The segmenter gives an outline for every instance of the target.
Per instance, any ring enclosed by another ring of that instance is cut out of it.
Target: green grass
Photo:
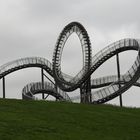
[[[0,140],[140,140],[140,109],[132,108],[121,108],[113,106],[105,105],[91,105],[77,104],[61,102],[34,101],[10,100],[4,100],[0,99]]]

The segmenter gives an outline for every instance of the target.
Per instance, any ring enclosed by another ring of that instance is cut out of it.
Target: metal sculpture
[[[106,47],[102,50],[92,57],[92,53],[90,40],[88,34],[86,30],[79,22],[73,22],[64,27],[64,28],[60,34],[56,43],[53,55],[52,64],[47,60],[43,58],[37,57],[32,57],[24,58],[10,62],[0,67],[0,78],[3,78],[3,97],[5,97],[5,76],[8,74],[17,70],[29,67],[40,67],[42,70],[42,82],[32,83],[28,84],[23,88],[22,93],[23,99],[35,99],[34,95],[38,93],[43,93],[43,99],[45,99],[44,94],[49,94],[53,96],[58,100],[72,101],[66,92],[75,91],[78,87],[80,90],[80,98],[82,103],[88,103],[97,104],[104,103],[120,95],[120,103],[122,107],[122,101],[121,94],[128,90],[132,86],[140,86],[140,53],[139,48],[140,50],[139,44],[140,46],[139,40],[135,39],[123,39],[113,43]],[[70,76],[66,74],[61,71],[61,58],[64,46],[67,40],[72,33],[76,33],[79,38],[81,44],[83,55],[83,67],[78,74],[74,77]],[[116,55],[118,75],[107,76],[95,79],[91,79],[91,75],[106,61]],[[129,50],[136,50],[138,53],[137,57],[133,65],[124,75],[120,75],[119,57],[119,53]],[[52,83],[44,82],[43,73],[43,69],[53,78],[55,82],[53,82],[49,79]],[[102,89],[92,93],[91,89],[98,88],[102,87]]]

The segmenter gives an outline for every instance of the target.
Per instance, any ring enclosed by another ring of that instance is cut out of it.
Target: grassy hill
[[[32,101],[12,100],[4,100],[0,99],[0,140],[140,140],[140,109],[124,108],[115,107],[106,105],[90,105],[76,104],[61,102]]]

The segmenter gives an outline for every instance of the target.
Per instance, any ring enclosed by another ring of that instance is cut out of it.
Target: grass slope
[[[61,102],[32,101],[12,100],[4,100],[0,99],[0,140],[140,140],[140,109],[122,108],[104,105],[95,105],[97,106],[90,105],[76,104]]]

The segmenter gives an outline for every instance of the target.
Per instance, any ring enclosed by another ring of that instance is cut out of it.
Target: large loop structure
[[[106,47],[102,50],[92,57],[92,52],[90,40],[88,34],[86,30],[79,22],[73,22],[64,27],[64,28],[60,34],[56,43],[53,55],[52,64],[47,60],[43,58],[37,57],[31,57],[19,59],[8,63],[0,67],[0,78],[4,77],[8,74],[17,70],[29,67],[39,67],[43,69],[56,81],[52,84],[48,82],[39,82],[27,84],[23,89],[22,92],[23,99],[35,99],[34,95],[42,92],[53,96],[59,100],[71,101],[71,99],[66,92],[70,92],[75,90],[79,88],[80,90],[80,96],[81,102],[85,103],[89,103],[96,104],[104,103],[118,96],[119,96],[127,90],[132,86],[140,86],[140,45],[139,40],[135,39],[123,39],[115,42]],[[61,58],[63,50],[67,40],[72,33],[76,33],[80,41],[82,49],[83,55],[83,66],[79,73],[74,77],[70,76],[66,74],[61,71]],[[118,75],[109,75],[105,77],[101,77],[96,79],[91,79],[91,75],[105,62],[112,57],[116,55],[118,59],[119,53],[123,52],[133,50],[138,51],[136,59],[134,63],[126,73],[120,76],[119,67],[119,62],[118,65]],[[103,88],[95,92],[90,89]]]
[[[91,45],[87,32],[83,26],[79,23],[75,22],[71,22],[73,23],[68,24],[63,30],[60,34],[59,38],[58,39],[54,50],[53,61],[53,68],[54,78],[59,86],[64,90],[68,91],[72,91],[76,89],[81,84],[81,80],[86,73],[88,72],[91,66],[91,54],[92,56],[91,49]],[[79,77],[75,77],[73,78],[71,77],[70,76],[68,81],[65,80],[65,76],[64,78],[63,75],[61,71],[61,57],[65,43],[72,33],[76,33],[80,40],[83,53],[84,66],[83,75],[82,75]],[[75,84],[78,82],[80,82],[80,84]],[[75,80],[72,79],[76,78],[75,79]]]
[[[91,45],[89,37],[86,30],[85,29],[80,23],[76,22],[72,22],[65,27],[60,34],[58,39],[54,50],[53,61],[53,70],[54,78],[56,82],[61,89],[65,91],[72,91],[80,87],[81,87],[81,93],[83,97],[82,100],[85,100],[86,102],[90,102],[91,98],[87,94],[91,93],[90,92],[90,88],[87,87],[90,85],[90,78],[89,76],[87,81],[87,76],[85,76],[88,72],[91,66],[91,55],[92,57]],[[63,75],[61,71],[61,57],[65,43],[72,33],[76,33],[79,38],[81,44],[83,55],[84,59],[83,57],[84,62],[83,65],[84,65],[82,71],[80,71],[80,75],[74,76],[76,77],[72,77],[66,78],[70,80],[67,81],[65,77]]]

